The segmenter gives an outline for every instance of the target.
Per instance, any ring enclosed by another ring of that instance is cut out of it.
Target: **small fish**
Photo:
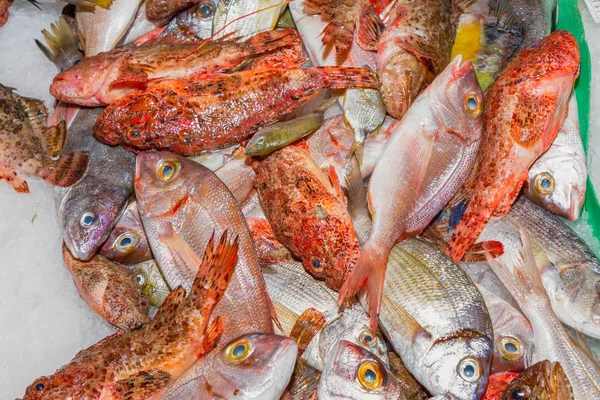
[[[502,372],[500,373],[494,373],[489,376],[488,385],[486,389],[481,398],[481,400],[500,400],[506,388],[519,374],[512,372]]]
[[[127,31],[136,16],[137,10],[142,0],[102,0],[105,1],[110,1],[110,8],[91,8],[84,4],[77,5],[76,16],[78,35],[83,46],[85,57],[91,57],[100,53],[109,51],[116,47]]]
[[[140,398],[157,398],[168,384],[174,381],[195,362],[212,349],[217,338],[223,330],[222,320],[218,317],[209,322],[213,310],[225,292],[237,261],[238,240],[229,243],[227,234],[223,234],[218,244],[214,248],[214,235],[209,242],[188,296],[183,288],[179,287],[169,295],[155,317],[139,329],[112,335],[80,352],[67,364],[50,376],[38,378],[26,390],[24,400],[43,399],[122,399],[127,397]]]
[[[106,240],[123,212],[133,192],[133,181],[135,169],[135,155],[120,148],[107,146],[97,141],[91,134],[91,129],[101,109],[80,109],[71,125],[63,153],[79,152],[84,151],[88,153],[90,161],[88,170],[84,177],[76,184],[67,189],[54,188],[55,203],[59,217],[65,243],[74,256],[82,260],[90,260]]]
[[[98,254],[89,261],[79,261],[72,256],[63,244],[63,259],[70,272],[80,297],[87,303],[90,308],[112,325],[124,331],[130,330],[145,324],[150,320],[148,316],[148,301],[143,295],[133,273],[124,265],[113,262]]]
[[[462,58],[458,55],[420,96],[401,121],[394,125],[391,135],[369,181],[368,194],[369,209],[373,218],[373,226],[369,238],[362,248],[360,257],[340,291],[340,303],[342,304],[365,287],[369,303],[372,329],[376,331],[388,254],[395,242],[421,233],[464,183],[475,162],[482,134],[482,106],[483,96],[470,61],[462,63]]]
[[[527,182],[524,191],[525,195],[537,204],[559,216],[574,221],[579,218],[585,200],[587,172],[586,158],[581,137],[579,131],[579,123],[577,101],[573,91],[568,107],[568,112],[565,120],[550,148],[530,167]]]
[[[362,399],[401,400],[408,400],[409,398],[396,378],[387,366],[375,355],[363,348],[345,340],[340,340],[333,349],[321,376],[318,388],[318,400],[336,400],[342,398],[356,400]]]
[[[72,66],[78,62],[83,58],[83,54],[78,48],[78,40],[65,17],[60,17],[58,21],[50,26],[50,31],[45,29],[41,32],[43,33],[46,45],[42,44],[38,39],[34,41],[47,58],[51,61],[62,71]]]
[[[275,29],[279,17],[286,5],[286,3],[279,0],[261,0],[249,2],[245,0],[219,0],[218,4],[215,11],[213,22],[213,32],[216,38],[220,38],[231,33],[242,37],[246,37],[265,30]]]
[[[486,90],[484,116],[484,133],[475,169],[464,187],[451,204],[467,203],[465,207],[457,217],[459,221],[452,234],[447,252],[453,260],[459,261],[475,242],[492,216],[499,217],[507,214],[516,199],[527,177],[528,169],[535,160],[549,148],[566,116],[568,101],[579,72],[579,52],[576,40],[568,31],[555,31],[549,36],[522,49],[506,66],[492,85]]]
[[[30,193],[24,177],[35,176],[39,177],[55,186],[68,187],[73,185],[80,181],[87,171],[89,160],[89,154],[85,152],[77,152],[66,154],[55,160],[60,155],[66,136],[66,127],[64,123],[48,128],[46,124],[48,112],[43,101],[24,97],[14,93],[13,89],[0,85],[0,180],[6,180],[17,193]]]
[[[123,263],[139,263],[153,259],[153,256],[146,237],[136,201],[132,200],[127,206],[112,230],[109,236],[100,249],[100,254],[111,260]]]
[[[288,261],[292,261],[292,256],[288,249],[275,238],[275,235],[267,219],[264,219],[245,217],[254,242],[258,259],[260,264],[285,262]]]
[[[254,70],[211,75],[200,81],[170,80],[161,82],[142,92],[133,93],[112,104],[104,110],[95,127],[96,136],[110,145],[121,144],[125,147],[138,150],[151,149],[167,149],[182,155],[192,155],[236,144],[252,135],[256,129],[274,122],[278,116],[288,113],[318,95],[321,90],[329,88],[343,89],[349,87],[375,87],[375,76],[365,69],[330,67],[314,67],[279,70]]]
[[[258,192],[262,209],[270,223],[276,238],[294,254],[301,259],[307,271],[317,278],[324,279],[327,285],[338,291],[359,255],[359,246],[346,205],[346,199],[333,169],[327,177],[311,158],[305,144],[301,143],[285,147],[260,160],[256,160],[253,164],[257,176],[255,186]]]
[[[148,301],[151,306],[156,307],[160,307],[171,291],[160,271],[160,268],[155,260],[149,260],[135,264],[130,267],[135,277],[136,282],[141,288],[142,293]]]
[[[561,323],[552,310],[551,303],[545,290],[538,269],[553,268],[550,262],[542,252],[535,255],[526,232],[521,229],[520,236],[522,245],[520,257],[513,263],[512,270],[501,259],[493,259],[488,254],[488,261],[492,268],[512,294],[533,327],[535,343],[534,361],[547,360],[554,362],[559,362],[573,389],[574,398],[583,400],[600,398],[600,371],[594,361],[577,345],[573,341]],[[559,384],[561,390],[566,389],[563,385]],[[506,390],[511,393],[511,385]]]
[[[574,400],[575,398],[571,385],[560,363],[544,360],[531,366],[510,382],[502,395],[501,400],[512,400],[517,399],[528,400],[533,399]]]
[[[195,79],[214,73],[230,71],[251,57],[293,44],[297,41],[298,37],[294,30],[264,32],[250,38],[244,42],[208,42],[198,51],[198,43],[153,43],[136,46],[121,47],[92,57],[88,56],[79,63],[56,76],[50,88],[51,94],[60,100],[84,106],[94,106],[111,104],[127,95],[145,87],[154,80],[178,79],[185,78]]]

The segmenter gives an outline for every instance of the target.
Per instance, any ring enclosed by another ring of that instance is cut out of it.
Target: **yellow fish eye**
[[[225,357],[228,362],[233,364],[241,362],[248,358],[248,357],[252,352],[253,348],[251,343],[246,339],[239,339],[230,344],[225,350]]]
[[[197,6],[196,11],[196,15],[200,18],[208,18],[214,15],[215,7],[212,1],[203,1]]]
[[[524,349],[520,341],[514,337],[508,336],[502,336],[497,342],[496,347],[502,358],[508,361],[514,361],[518,360],[522,357],[524,353]]]
[[[466,95],[464,100],[465,104],[465,110],[475,116],[479,116],[482,111],[482,102],[480,96],[475,93],[471,92]]]
[[[360,342],[363,346],[370,347],[376,344],[377,340],[377,338],[372,336],[371,332],[367,331],[365,331],[360,334],[359,338]]]
[[[139,243],[139,238],[137,234],[133,232],[124,232],[115,240],[115,244],[114,246],[117,251],[127,253],[132,251],[136,248]]]
[[[165,182],[169,182],[176,176],[180,169],[180,165],[177,161],[167,160],[161,160],[157,168],[157,177],[161,180]]]
[[[358,381],[362,387],[368,390],[375,390],[381,387],[384,382],[384,378],[383,371],[377,363],[370,361],[364,361],[359,367],[357,377]]]
[[[539,194],[546,195],[553,193],[554,189],[554,178],[550,173],[544,172],[535,176],[534,181],[534,188]]]

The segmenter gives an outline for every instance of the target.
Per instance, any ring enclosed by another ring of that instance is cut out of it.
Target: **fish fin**
[[[475,4],[475,0],[454,0],[454,6],[456,10],[457,18],[461,14],[465,12],[474,2]]]
[[[412,343],[414,343],[421,339],[431,339],[431,334],[410,314],[409,314],[403,306],[397,302],[391,302],[388,298],[384,296],[382,302],[386,305],[385,308],[392,309],[402,322],[402,331],[397,332],[403,335],[406,339]]]
[[[221,316],[217,316],[214,320],[209,323],[204,333],[204,342],[202,348],[201,354],[199,354],[199,359],[217,346],[217,341],[221,335],[223,331],[223,321]]]
[[[507,29],[513,27],[521,31],[524,29],[522,27],[518,17],[514,15],[512,7],[510,5],[510,1],[506,0],[490,0],[488,7],[490,15],[495,15],[495,20],[497,25],[502,25],[503,28]]]
[[[367,205],[367,189],[363,182],[363,180],[358,159],[355,154],[346,164],[346,176],[345,178],[348,196],[348,210],[353,223],[354,229],[361,246],[365,244],[370,235],[371,225],[371,217]]]
[[[325,325],[327,321],[323,313],[314,308],[308,308],[302,312],[294,324],[290,332],[289,336],[295,340],[298,346],[298,358],[302,355],[311,341]]]
[[[187,271],[183,276],[195,276],[198,271],[198,267],[202,262],[202,260],[181,236],[178,234],[173,226],[169,224],[164,232],[159,233],[160,242],[164,245],[171,254],[179,266]]]
[[[171,374],[163,370],[150,370],[137,372],[124,379],[117,380],[111,389],[111,394],[117,398],[127,400],[141,400],[152,397],[152,395],[156,394],[168,385],[172,378]]]
[[[597,354],[592,350],[589,344],[584,335],[580,332],[571,328],[565,329],[574,345],[580,349],[592,362],[597,368],[600,368],[600,361]]]
[[[265,53],[278,49],[296,44],[301,40],[296,30],[292,29],[285,30],[271,30],[255,34],[246,41],[246,45],[249,47],[251,56]]]
[[[56,158],[59,156],[64,145],[67,133],[66,122],[63,120],[56,126],[51,127],[47,128],[47,132],[45,136],[40,137],[44,150],[48,156],[52,158]]]
[[[62,156],[50,166],[43,169],[40,175],[41,178],[55,186],[64,187],[69,187],[77,183],[83,178],[87,171],[89,163],[89,152],[74,152],[76,153],[67,154]]]
[[[167,29],[168,25],[157,28],[143,35],[136,39],[133,43],[134,46],[139,46],[143,44],[151,43],[155,43],[162,42],[162,40],[157,40],[162,33]],[[176,42],[168,40],[169,43]]]
[[[385,29],[385,26],[377,13],[372,8],[363,6],[357,24],[357,43],[363,50],[370,51],[377,51],[378,44],[379,40]]]
[[[78,40],[70,25],[64,17],[60,17],[58,21],[50,25],[50,31],[45,29],[42,32],[46,45],[42,44],[39,40],[35,39],[35,43],[45,56],[60,69],[64,67],[65,61],[74,54],[80,54],[82,59],[84,54],[80,52],[78,48]]]
[[[277,310],[270,296],[267,296],[272,321],[280,331],[280,332],[284,332],[283,326],[282,326],[277,314]]]
[[[348,304],[351,298],[357,294],[363,288],[365,288],[370,318],[370,325],[374,336],[377,330],[379,313],[382,299],[384,282],[387,265],[389,251],[381,251],[375,248],[367,242],[361,252],[358,260],[340,290],[338,300],[339,305]]]
[[[114,0],[64,0],[68,3],[73,4],[77,6],[80,6],[90,8],[100,7],[105,9],[109,9],[113,1]]]
[[[29,190],[27,182],[20,176],[18,174],[16,171],[4,168],[0,169],[0,180],[5,180],[12,186],[14,190],[18,193],[28,194]]]
[[[474,244],[467,252],[463,258],[463,261],[468,262],[486,262],[486,253],[487,251],[492,258],[496,258],[504,254],[504,247],[502,243],[498,241],[491,240],[489,241],[479,242]]]
[[[149,80],[148,71],[152,70],[151,66],[140,64],[135,64],[135,65],[127,63],[121,69],[119,74],[119,78],[111,82],[109,86],[110,89],[114,89],[120,87],[132,87],[142,89],[144,88]]]
[[[38,138],[43,139],[47,131],[47,125],[48,111],[45,103],[41,100],[23,97],[17,97],[17,100],[27,115],[32,128],[33,128],[34,132]]]
[[[375,89],[378,87],[376,75],[368,68],[354,68],[346,67],[329,66],[325,67],[313,67],[320,71],[323,87],[334,89],[360,88]]]
[[[183,287],[179,286],[168,295],[159,309],[153,321],[157,320],[163,316],[163,315],[167,316],[175,314],[177,310],[186,298],[186,293]]]
[[[347,201],[342,187],[340,181],[339,177],[333,165],[329,165],[328,175],[329,179],[336,193],[336,196],[346,205]]]

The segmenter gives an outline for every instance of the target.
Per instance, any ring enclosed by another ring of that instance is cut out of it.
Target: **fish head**
[[[182,30],[182,26],[187,31],[188,29],[197,36],[202,39],[207,39],[212,36],[213,22],[218,3],[218,0],[200,0],[198,4],[178,14],[171,24],[168,29],[173,25],[178,30]]]
[[[363,399],[367,398],[380,399],[403,399],[402,390],[396,378],[389,370],[381,359],[362,347],[345,340],[340,340],[333,348],[324,368],[319,383],[318,391],[319,397],[328,398]]]
[[[63,230],[65,243],[75,257],[82,260],[89,260],[106,240],[124,209],[129,193],[129,189],[118,185],[114,186],[106,185],[86,186],[73,187],[61,204],[59,211]]]
[[[132,267],[136,282],[141,287],[141,291],[143,295],[148,301],[151,306],[156,307],[160,307],[171,291],[167,283],[161,273],[157,263],[155,260],[150,260],[136,264]]]
[[[82,385],[93,376],[93,372],[85,368],[76,369],[67,367],[60,370],[50,376],[43,376],[37,379],[27,387],[25,394],[22,400],[61,400],[69,398],[83,398],[81,390],[77,390],[77,385]]]
[[[460,399],[478,399],[485,389],[487,385],[493,351],[493,343],[491,338],[474,331],[466,330],[447,337],[438,339],[431,347],[421,362],[424,370],[428,371],[428,384],[427,389],[432,393],[446,393]]]
[[[574,399],[571,385],[564,371],[558,362],[552,362],[544,360],[529,367],[513,380],[509,384],[505,390],[501,398],[502,400],[523,399]]]
[[[258,399],[273,398],[279,398],[289,383],[295,365],[298,348],[293,339],[273,334],[251,333],[242,336],[230,342],[219,350],[212,365],[210,383],[215,392],[225,395],[225,392],[231,392],[235,395],[228,398]]]
[[[429,98],[429,103],[439,123],[445,127],[445,132],[454,136],[466,144],[481,140],[483,129],[483,106],[484,102],[483,93],[477,79],[474,69],[470,60],[463,62],[462,56],[458,54],[448,65],[430,86],[427,90]]]

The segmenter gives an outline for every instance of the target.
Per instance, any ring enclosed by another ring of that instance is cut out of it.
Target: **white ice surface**
[[[67,362],[81,349],[85,348],[113,332],[111,328],[91,311],[78,296],[62,261],[60,232],[53,201],[51,187],[38,180],[29,179],[30,195],[17,194],[4,182],[0,182],[0,300],[0,399],[11,399],[22,396],[27,385],[41,375],[50,374]],[[43,13],[24,0],[15,0],[8,24],[0,29],[0,83],[17,88],[19,94],[43,99],[51,105],[52,99],[47,90],[56,72],[55,68],[36,47],[32,38],[42,39],[41,31],[57,19],[62,6],[42,5]],[[600,188],[600,116],[593,112],[589,131],[596,139],[592,146],[596,159],[596,165],[591,164],[596,187]],[[600,25],[591,26],[592,20],[586,9],[582,11],[588,37],[597,38],[600,34]],[[592,39],[589,43],[593,61],[600,62],[600,42]],[[580,221],[574,227],[584,238],[591,242],[588,228]],[[592,93],[600,93],[600,74],[593,77]],[[600,97],[592,95],[592,110],[600,110]],[[594,249],[599,254],[600,247],[595,240]]]

